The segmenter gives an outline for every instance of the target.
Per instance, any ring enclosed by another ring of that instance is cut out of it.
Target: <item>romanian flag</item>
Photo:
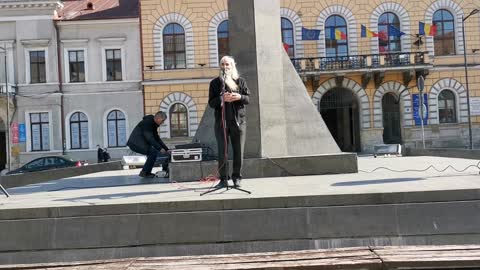
[[[380,36],[378,34],[370,30],[363,25],[361,25],[361,37],[367,37],[369,38],[376,37]]]
[[[339,30],[338,29],[334,31],[330,31],[330,38],[328,39],[335,40],[347,40],[347,35]]]
[[[435,35],[437,31],[437,26],[435,25],[428,24],[421,22],[419,22],[419,33],[420,35],[435,36]]]

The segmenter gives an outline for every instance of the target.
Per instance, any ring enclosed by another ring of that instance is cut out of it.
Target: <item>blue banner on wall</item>
[[[416,126],[421,126],[420,109],[420,103],[419,94],[412,94],[413,104],[413,116],[415,123]],[[424,102],[424,118],[423,125],[427,125],[428,123],[428,111],[427,94],[423,94]]]
[[[26,131],[25,124],[23,123],[19,123],[18,127],[19,137],[19,142],[22,143],[26,142]]]

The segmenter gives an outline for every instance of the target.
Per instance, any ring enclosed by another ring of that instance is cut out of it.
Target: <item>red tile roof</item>
[[[57,20],[81,20],[104,19],[133,18],[139,18],[139,0],[64,0],[63,3],[64,7],[56,11],[58,12]],[[89,8],[90,5],[94,8]]]

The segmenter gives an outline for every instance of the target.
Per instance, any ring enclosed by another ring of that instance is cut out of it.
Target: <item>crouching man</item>
[[[160,111],[153,115],[146,115],[136,126],[132,132],[128,140],[127,145],[131,150],[137,153],[142,154],[147,156],[147,159],[139,175],[140,176],[146,178],[154,178],[156,174],[152,174],[152,169],[158,156],[167,156],[162,165],[163,169],[168,173],[168,166],[170,151],[168,148],[160,138],[158,134],[158,127],[168,118],[165,112]],[[166,153],[161,153],[162,148]]]

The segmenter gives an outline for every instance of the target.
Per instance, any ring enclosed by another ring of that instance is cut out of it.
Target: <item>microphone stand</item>
[[[226,128],[225,109],[225,102],[224,95],[226,91],[225,86],[226,75],[224,71],[222,71],[222,77],[221,92],[220,97],[221,95],[221,108],[222,124],[224,139],[224,162],[219,169],[219,172],[225,165],[225,169],[227,176],[226,182],[226,186],[222,187],[217,187],[200,194],[200,196],[202,196],[206,194],[214,192],[221,189],[226,188],[227,192],[230,189],[235,189],[246,193],[251,194],[251,192],[240,188],[235,186],[231,186],[228,184],[228,180],[230,179],[229,175],[228,160],[228,149],[227,132]]]

